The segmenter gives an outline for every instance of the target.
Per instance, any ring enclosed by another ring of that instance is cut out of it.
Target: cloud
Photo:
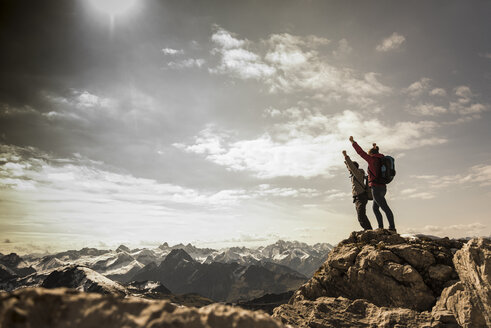
[[[425,104],[421,104],[410,108],[410,111],[414,114],[426,116],[434,116],[442,114],[447,113],[447,109],[441,106],[434,105],[434,104],[427,103]]]
[[[135,123],[149,125],[155,124],[157,118],[161,115],[160,106],[155,98],[135,88],[120,90],[120,95],[116,97],[105,96],[84,90],[71,89],[67,94],[61,95],[44,92],[44,101],[48,103],[50,110],[46,112],[36,111],[36,114],[53,124],[60,124],[59,127],[64,127],[61,123],[72,122],[84,128],[84,132],[91,133],[94,129],[106,129],[114,124],[122,124],[128,126],[134,127]],[[99,135],[104,135],[98,130]]]
[[[442,226],[434,225],[427,225],[419,229],[415,229],[413,228],[408,230],[409,233],[418,234],[418,233],[439,235],[442,236],[448,235],[453,236],[468,237],[483,236],[486,225],[479,222],[475,222],[473,223]]]
[[[205,64],[205,60],[201,58],[187,58],[189,59],[184,59],[180,61],[172,61],[166,64],[169,68],[178,69],[189,68],[196,67],[200,68],[201,67]]]
[[[353,49],[349,44],[347,40],[343,38],[338,42],[338,46],[337,49],[333,50],[333,55],[336,57],[343,57],[347,56],[351,53]]]
[[[244,44],[245,46],[246,41],[238,39],[232,35],[233,34],[221,28],[217,28],[217,31],[212,35],[211,40],[224,49],[241,48]]]
[[[471,167],[470,172],[466,175],[459,177],[459,182],[464,183],[476,183],[481,186],[491,186],[491,165],[482,164]]]
[[[287,198],[313,198],[322,194],[317,190],[312,188],[302,188],[280,187],[264,184],[247,189],[227,189],[216,191],[202,191],[173,184],[159,182],[153,179],[140,178],[126,173],[116,172],[108,169],[103,163],[91,160],[77,154],[70,158],[56,158],[35,148],[9,145],[0,145],[0,186],[25,195],[26,199],[32,197],[38,201],[45,202],[55,202],[65,200],[82,203],[105,204],[110,207],[119,204],[135,204],[143,206],[152,213],[165,212],[171,208],[186,205],[214,208],[219,208],[235,205],[245,200],[256,199]]]
[[[107,108],[111,103],[110,99],[98,96],[87,91],[73,91],[74,95],[73,100],[74,105],[80,110],[98,107],[99,108]]]
[[[162,52],[166,55],[179,55],[184,53],[184,50],[180,49],[164,48],[163,47]]]
[[[0,104],[0,117],[8,117],[26,115],[34,115],[39,113],[33,108],[29,106],[15,107],[11,106],[7,104]]]
[[[167,63],[167,67],[173,69],[183,69],[196,67],[200,68],[201,67],[206,63],[205,59],[201,58],[185,58],[187,59],[182,59],[175,61],[171,61]],[[180,49],[167,48],[163,48],[162,51],[165,55],[171,56],[175,56],[184,54],[184,50]]]
[[[479,56],[487,59],[491,59],[491,53],[487,52],[489,53],[479,53]]]
[[[477,103],[464,107],[456,106],[452,106],[451,108],[457,111],[462,115],[469,115],[478,114],[488,110],[488,107],[482,104]]]
[[[430,116],[434,116],[446,114],[456,114],[463,116],[448,122],[442,123],[446,125],[453,125],[468,122],[480,118],[480,114],[489,110],[489,106],[484,104],[473,102],[476,96],[475,95],[468,86],[462,85],[454,88],[454,94],[449,97],[452,99],[446,106],[438,105],[431,103],[426,103],[414,105],[408,105],[408,111],[415,115]],[[408,88],[404,89],[404,93],[408,94],[412,97],[417,97],[422,95],[428,91],[430,87],[431,80],[427,78],[423,78],[418,81],[411,84]],[[439,88],[434,88],[429,93],[429,95],[443,97],[447,95],[446,90]]]
[[[213,49],[214,54],[219,55],[219,66],[209,69],[212,73],[229,75],[233,77],[246,80],[251,79],[260,81],[267,85],[272,93],[282,92],[287,93],[310,92],[314,95],[323,94],[316,98],[329,100],[338,99],[342,96],[346,98],[349,103],[364,104],[370,103],[369,98],[387,94],[391,92],[391,88],[379,81],[380,74],[372,72],[360,74],[349,68],[338,68],[329,64],[328,58],[320,54],[318,48],[328,44],[329,40],[314,36],[301,37],[286,33],[280,34],[273,34],[261,42],[255,43],[248,40],[241,40],[231,33],[220,28],[213,34],[212,39],[217,47]],[[349,47],[346,41],[340,40],[340,49],[348,51]]]
[[[118,103],[116,100],[98,95],[85,90],[78,90],[72,89],[68,95],[64,96],[48,93],[44,93],[44,98],[51,104],[52,110],[41,115],[50,120],[73,120],[90,121],[92,117],[100,117],[102,115],[111,115],[115,114]]]
[[[420,80],[413,83],[403,91],[414,97],[419,96],[424,92],[428,90],[430,86],[431,79],[423,77]]]
[[[322,194],[316,189],[312,188],[300,188],[296,189],[292,188],[284,188],[272,187],[268,184],[262,184],[258,186],[258,190],[254,192],[259,196],[264,197],[264,196],[287,197],[292,197],[297,198],[295,197],[312,198],[318,196]]]
[[[167,183],[161,183],[153,179],[139,178],[129,174],[113,172],[104,167],[103,163],[92,161],[79,155],[72,158],[55,158],[32,147],[19,147],[11,145],[0,145],[0,185],[19,192],[32,192],[38,200],[55,200],[59,197],[63,199],[80,198],[80,202],[109,203],[141,203],[156,206],[168,206],[176,203],[194,205],[228,205],[236,202],[244,197],[242,190],[223,190],[216,192],[202,192],[189,188]]]
[[[376,46],[376,50],[380,52],[385,52],[393,50],[400,48],[400,47],[405,41],[406,40],[404,36],[394,32],[392,35],[384,39],[381,43]]]
[[[371,72],[367,73],[361,78],[351,69],[334,67],[328,63],[327,58],[321,56],[309,43],[300,37],[287,34],[280,35],[271,35],[267,42],[270,47],[266,54],[265,59],[277,68],[277,72],[272,79],[267,81],[270,85],[272,91],[279,91],[287,93],[302,91],[321,92],[324,94],[332,94],[347,95],[350,100],[354,102],[361,98],[381,95],[389,93],[392,90],[378,81],[379,74]]]
[[[68,121],[85,121],[87,124],[91,119],[91,117],[96,117],[100,118],[101,115],[112,115],[116,113],[116,109],[118,106],[118,101],[107,97],[100,96],[85,90],[79,90],[71,89],[68,95],[64,96],[48,93],[46,92],[42,93],[44,99],[50,102],[51,110],[47,112],[34,111],[50,121],[55,121],[59,120]]]
[[[223,243],[231,243],[235,244],[240,243],[246,243],[269,242],[276,242],[277,240],[281,240],[288,239],[283,236],[281,236],[277,234],[272,233],[266,234],[261,235],[253,233],[244,233],[239,231],[238,233],[238,237],[229,238],[221,241]]]
[[[473,98],[474,95],[473,94],[469,87],[467,86],[462,85],[455,88],[455,95],[459,97],[459,102],[464,104],[470,102],[471,98]]]
[[[335,189],[327,191],[327,195],[326,195],[324,200],[328,202],[337,201],[346,199],[350,199],[352,197],[352,193],[346,192],[342,192],[338,190]]]
[[[451,190],[455,185],[464,186],[476,186],[484,188],[491,186],[491,165],[485,164],[480,164],[470,167],[465,173],[437,176],[439,175],[415,175],[411,176],[412,180],[420,187],[416,188],[410,188],[400,191],[401,195],[416,195],[420,193],[427,193],[430,195],[435,195],[443,190],[447,189]]]
[[[440,88],[434,88],[434,89],[430,91],[430,95],[443,97],[447,95],[446,91],[444,90],[446,89]]]
[[[248,42],[237,39],[229,32],[223,29],[219,29],[212,35],[212,39],[218,47],[214,49],[214,52],[220,54],[221,58],[220,65],[217,67],[209,70],[213,73],[230,74],[233,76],[243,79],[260,79],[274,74],[275,69],[263,62],[263,60],[256,54],[244,48],[243,48]]]
[[[269,107],[265,114],[273,114],[280,122],[274,125],[272,129],[253,139],[237,140],[230,134],[210,126],[206,128],[189,144],[180,143],[173,145],[184,151],[201,155],[210,161],[222,166],[231,171],[250,171],[257,177],[262,179],[286,176],[311,178],[317,176],[332,176],[334,170],[343,166],[339,156],[340,151],[346,148],[346,138],[350,135],[358,136],[360,142],[367,145],[377,140],[385,140],[385,144],[380,146],[387,151],[409,149],[426,145],[432,145],[444,143],[445,139],[431,136],[438,127],[436,123],[427,121],[413,122],[398,122],[394,124],[388,124],[375,118],[367,119],[359,113],[350,111],[329,115],[325,115],[318,111],[301,108],[290,108],[286,110],[277,112]]]
[[[432,191],[427,191],[429,190],[422,191],[416,188],[408,188],[401,191],[400,192],[402,198],[407,199],[407,198],[414,199],[420,199],[425,200],[432,199],[436,197],[436,192]]]
[[[484,104],[474,102],[475,94],[471,91],[470,87],[462,85],[457,87],[454,90],[457,100],[449,103],[449,107],[450,111],[461,115],[471,117],[472,119],[476,119],[480,118],[480,114],[484,112],[489,110],[489,106]],[[463,120],[467,122],[467,119]]]

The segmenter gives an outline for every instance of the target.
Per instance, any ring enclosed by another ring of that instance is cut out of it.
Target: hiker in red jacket
[[[349,139],[351,142],[353,147],[360,156],[368,162],[368,177],[369,185],[372,189],[373,201],[373,210],[377,220],[379,228],[383,229],[383,219],[380,208],[385,212],[389,225],[389,230],[396,231],[394,221],[393,214],[386,201],[385,197],[387,189],[385,184],[379,183],[375,181],[380,171],[380,158],[384,158],[384,155],[379,153],[379,147],[374,143],[372,147],[367,154],[355,141],[351,135]]]

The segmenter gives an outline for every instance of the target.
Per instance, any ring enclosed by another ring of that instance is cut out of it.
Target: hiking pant
[[[382,208],[386,215],[389,223],[389,229],[395,229],[393,214],[387,203],[385,198],[386,192],[386,186],[372,186],[373,204],[373,210],[376,217],[378,223],[378,227],[383,229],[383,218],[379,208]]]
[[[370,230],[373,228],[372,227],[368,218],[366,214],[366,206],[368,201],[368,197],[366,193],[365,193],[355,196],[354,197],[354,201],[357,213],[358,220],[361,226],[364,230]]]

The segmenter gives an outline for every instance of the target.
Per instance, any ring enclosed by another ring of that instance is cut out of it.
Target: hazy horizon
[[[195,245],[267,245],[279,239],[335,244],[360,229],[351,195],[351,186],[341,153],[343,149],[365,169],[366,164],[354,151],[348,139],[352,134],[365,150],[375,141],[382,152],[396,158],[397,177],[388,187],[387,199],[394,213],[398,232],[454,237],[491,236],[491,112],[491,41],[489,37],[491,8],[490,1],[430,1],[405,3],[390,1],[198,1],[122,0],[116,4],[111,0],[0,0],[0,196],[0,252],[31,252],[126,244],[191,243]],[[369,204],[367,212],[373,227],[377,225]]]

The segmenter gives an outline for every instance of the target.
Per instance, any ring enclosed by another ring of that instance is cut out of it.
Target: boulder
[[[425,269],[432,265],[436,262],[434,257],[432,253],[424,249],[414,245],[408,244],[404,244],[402,245],[394,245],[388,246],[388,249],[395,254],[414,267],[420,270]]]
[[[486,327],[486,323],[483,315],[476,306],[474,306],[471,300],[471,295],[465,288],[462,282],[460,281],[445,289],[432,311],[432,314],[436,319],[443,315],[447,316],[449,315],[453,316],[460,326],[467,328],[476,327]]]

